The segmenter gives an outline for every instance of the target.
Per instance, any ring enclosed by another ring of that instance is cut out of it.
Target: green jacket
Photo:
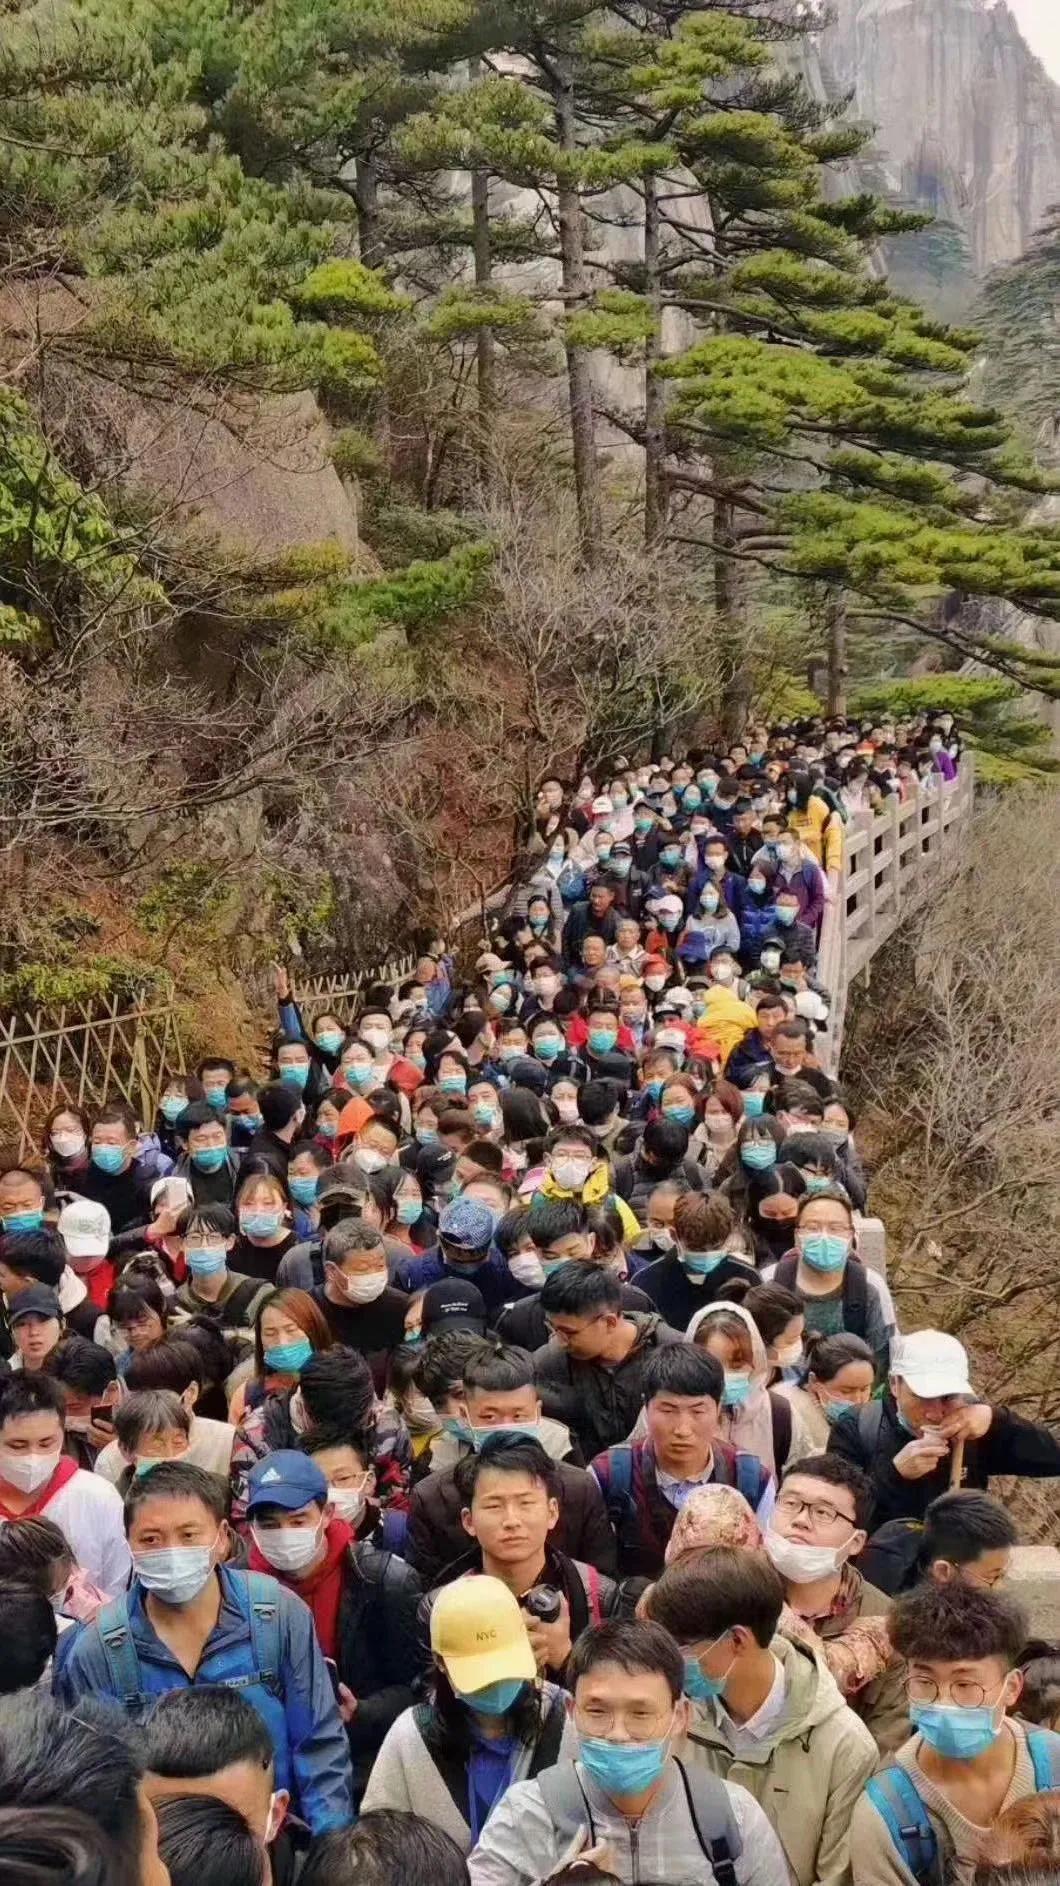
[[[771,1643],[772,1653],[784,1669],[787,1703],[783,1717],[757,1747],[734,1754],[721,1731],[716,1705],[693,1705],[686,1758],[702,1762],[725,1779],[746,1789],[760,1804],[780,1837],[796,1886],[850,1886],[849,1830],[854,1807],[877,1764],[877,1750],[871,1734],[846,1704],[819,1651],[777,1635]]]

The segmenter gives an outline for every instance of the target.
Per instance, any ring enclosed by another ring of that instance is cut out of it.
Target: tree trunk
[[[648,174],[644,180],[644,201],[645,211],[643,247],[647,292],[657,329],[647,342],[645,372],[645,487],[644,526],[646,546],[650,548],[664,539],[668,518],[668,492],[665,470],[665,393],[656,371],[662,357],[661,321],[662,317],[661,285],[658,272],[660,225],[656,178]]]
[[[587,562],[595,561],[601,548],[601,519],[598,466],[596,457],[594,395],[591,362],[588,350],[569,341],[565,343],[575,487],[582,549]],[[584,256],[584,229],[580,193],[575,185],[563,183],[556,188],[564,307],[569,316],[584,306],[587,290]],[[573,82],[568,69],[553,92],[558,141],[563,152],[576,152]]]
[[[359,157],[356,163],[356,201],[358,213],[358,241],[359,259],[367,268],[379,268],[384,259],[379,228],[378,203],[378,176],[374,163],[368,157]]]
[[[716,547],[714,558],[714,585],[717,626],[724,677],[721,702],[722,723],[727,738],[733,742],[743,734],[750,710],[751,694],[750,650],[740,591],[739,571],[734,561],[722,552],[734,543],[734,505],[717,499],[714,504],[713,536]]]
[[[493,419],[497,403],[495,342],[491,332],[483,327],[476,337],[476,363],[480,444],[480,464],[484,482],[490,481],[488,471]],[[476,288],[489,289],[492,281],[492,252],[489,195],[489,173],[483,169],[474,169],[471,176],[474,277]],[[470,64],[470,77],[472,84],[481,77],[481,61],[473,60]]]
[[[845,596],[842,590],[837,590],[829,597],[827,608],[828,638],[828,680],[827,703],[829,716],[845,716],[847,711],[847,684],[849,673],[847,654],[847,620]]]

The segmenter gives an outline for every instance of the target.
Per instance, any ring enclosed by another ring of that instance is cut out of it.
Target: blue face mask
[[[166,1095],[160,1102],[160,1111],[164,1119],[171,1125],[177,1120],[190,1104],[186,1097],[177,1095]]]
[[[405,1346],[417,1347],[422,1345],[424,1339],[422,1329],[417,1329],[405,1333],[403,1340]]]
[[[225,1085],[204,1087],[205,1098],[208,1104],[218,1110],[223,1110],[226,1104],[227,1096],[227,1089]],[[185,1099],[181,1104],[181,1111],[189,1104]]]
[[[708,1276],[724,1262],[729,1253],[723,1251],[700,1253],[686,1252],[681,1260],[682,1265],[691,1275]]]
[[[725,1680],[711,1677],[703,1672],[696,1658],[686,1657],[683,1664],[685,1670],[683,1688],[685,1695],[694,1701],[705,1703],[715,1701],[723,1695],[725,1687]]]
[[[340,1052],[344,1037],[338,1031],[323,1031],[315,1037],[316,1044],[323,1053],[334,1056]]]
[[[672,869],[678,867],[682,861],[682,854],[680,848],[668,846],[660,850],[660,862],[665,866]]]
[[[511,1710],[526,1690],[526,1679],[504,1679],[472,1692],[455,1691],[456,1695],[471,1709],[480,1714],[492,1717],[501,1717]]]
[[[743,1164],[751,1170],[762,1170],[770,1168],[776,1163],[777,1149],[772,1141],[766,1142],[751,1142],[741,1148],[740,1157]]]
[[[686,1127],[691,1125],[695,1119],[695,1108],[689,1104],[665,1105],[663,1111],[665,1117],[672,1119]]]
[[[796,921],[797,911],[789,907],[775,906],[775,920],[783,927],[791,927]]]
[[[422,1202],[414,1198],[404,1198],[397,1201],[397,1218],[399,1223],[408,1226],[414,1224],[421,1217],[423,1210]]]
[[[225,1147],[209,1147],[197,1150],[191,1153],[191,1160],[194,1166],[205,1173],[218,1171],[225,1162],[227,1150]]]
[[[415,1129],[415,1139],[420,1145],[425,1146],[437,1143],[439,1139],[439,1135],[436,1129],[420,1126]]]
[[[93,1164],[101,1171],[110,1175],[115,1175],[122,1171],[125,1161],[125,1153],[121,1148],[109,1146],[93,1146],[91,1155]]]
[[[856,1416],[858,1410],[854,1404],[836,1400],[820,1403],[827,1422],[831,1425],[836,1425],[848,1418]]]
[[[661,1777],[668,1753],[668,1736],[659,1742],[618,1744],[602,1738],[580,1736],[580,1759],[590,1776],[606,1794],[619,1798],[639,1795],[655,1785]]]
[[[615,1048],[617,1037],[614,1031],[607,1029],[596,1029],[589,1032],[589,1046],[594,1054],[601,1055],[609,1053]]]
[[[539,1037],[534,1041],[533,1052],[536,1057],[548,1064],[559,1056],[562,1050],[562,1044],[559,1039],[552,1037]]]
[[[961,1707],[953,1705],[913,1703],[910,1708],[910,1721],[928,1744],[943,1757],[959,1761],[972,1760],[992,1746],[1000,1731],[1000,1722],[995,1722],[996,1706]]]
[[[466,1092],[467,1078],[463,1073],[445,1075],[438,1081],[439,1091],[464,1094]]]
[[[231,1124],[233,1135],[243,1139],[248,1139],[263,1129],[264,1123],[263,1116],[259,1113],[231,1115]]]
[[[368,1064],[357,1063],[348,1065],[344,1071],[346,1079],[352,1087],[359,1089],[366,1089],[376,1084],[377,1080],[374,1067]]]
[[[303,1337],[297,1340],[263,1350],[263,1358],[266,1368],[273,1373],[297,1375],[311,1358],[314,1352],[307,1338]]]
[[[281,1083],[287,1084],[300,1091],[304,1090],[309,1076],[309,1066],[307,1062],[298,1064],[284,1064],[279,1071]]]
[[[463,1417],[449,1416],[441,1416],[441,1424],[443,1431],[456,1440],[473,1446],[474,1442],[473,1432],[468,1422]]]
[[[270,1238],[278,1232],[282,1223],[282,1215],[278,1212],[259,1212],[247,1211],[240,1214],[240,1229],[247,1237]]]
[[[24,1234],[36,1232],[42,1228],[44,1223],[44,1214],[42,1210],[13,1214],[2,1219],[2,1224],[5,1234]]]
[[[208,1276],[220,1274],[226,1268],[226,1253],[223,1247],[201,1248],[186,1252],[188,1268],[194,1276]]]
[[[732,1372],[726,1371],[722,1399],[722,1406],[730,1408],[742,1407],[749,1398],[753,1388],[748,1372]]]
[[[290,1178],[288,1182],[288,1188],[294,1201],[300,1205],[307,1207],[311,1206],[316,1202],[317,1194],[318,1180],[315,1175],[311,1177],[298,1177]]]
[[[743,1094],[743,1112],[745,1117],[750,1118],[762,1117],[764,1111],[765,1095],[758,1091],[750,1091]]]
[[[806,1189],[809,1194],[816,1194],[829,1190],[833,1182],[828,1176],[811,1175],[804,1178]]]
[[[644,1091],[653,1102],[658,1102],[662,1092],[663,1084],[662,1080],[652,1080],[646,1084]]]
[[[848,1258],[850,1246],[850,1238],[824,1233],[805,1234],[798,1244],[802,1256],[810,1267],[820,1272],[834,1273],[842,1270]]]
[[[316,1126],[317,1136],[330,1141],[336,1139],[338,1130],[336,1121],[318,1120]]]
[[[477,1102],[472,1109],[472,1118],[478,1126],[489,1129],[496,1125],[499,1117],[495,1108],[487,1102]]]

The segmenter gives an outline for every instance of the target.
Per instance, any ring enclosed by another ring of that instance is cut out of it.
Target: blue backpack
[[[866,1793],[885,1824],[895,1847],[908,1870],[921,1886],[942,1886],[942,1874],[937,1840],[924,1804],[911,1775],[905,1768],[896,1765],[876,1773],[866,1784]],[[1027,1732],[1027,1744],[1033,1767],[1036,1793],[1060,1787],[1060,1735],[1050,1730],[1032,1729]]]

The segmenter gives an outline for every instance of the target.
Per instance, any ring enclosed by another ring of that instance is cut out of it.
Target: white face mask
[[[366,1491],[364,1487],[359,1488],[341,1487],[329,1485],[328,1498],[340,1518],[355,1527],[363,1514],[366,1503]]]
[[[580,1192],[589,1178],[591,1167],[580,1160],[572,1159],[560,1159],[553,1162],[551,1168],[552,1176],[557,1186],[564,1190]]]
[[[390,1035],[388,1030],[381,1027],[364,1028],[360,1032],[360,1038],[378,1057],[388,1049],[390,1042]]]
[[[354,1160],[365,1173],[370,1175],[379,1172],[387,1165],[386,1156],[376,1149],[364,1146],[358,1146],[354,1152]]]
[[[313,1531],[285,1528],[261,1532],[251,1525],[251,1535],[261,1554],[274,1569],[295,1574],[308,1569],[319,1552],[324,1530],[322,1521]]]
[[[52,1135],[52,1146],[59,1157],[68,1159],[80,1156],[86,1149],[86,1138],[84,1132],[60,1132]]]
[[[374,1301],[387,1289],[388,1279],[388,1272],[384,1270],[380,1272],[344,1277],[344,1287],[346,1296],[354,1304],[365,1305]]]
[[[835,1574],[846,1560],[849,1547],[819,1547],[790,1541],[771,1529],[764,1533],[763,1546],[766,1554],[782,1578],[797,1584],[808,1584]]]
[[[803,1356],[803,1346],[801,1340],[796,1340],[782,1347],[778,1346],[774,1351],[776,1366],[782,1369],[796,1367],[801,1363]]]
[[[534,1252],[524,1252],[513,1255],[509,1260],[508,1268],[515,1279],[528,1288],[539,1289],[545,1281],[545,1273],[540,1257]]]
[[[15,1453],[6,1448],[0,1448],[0,1477],[8,1484],[24,1494],[31,1494],[39,1490],[54,1474],[59,1463],[59,1455],[55,1453]]]

